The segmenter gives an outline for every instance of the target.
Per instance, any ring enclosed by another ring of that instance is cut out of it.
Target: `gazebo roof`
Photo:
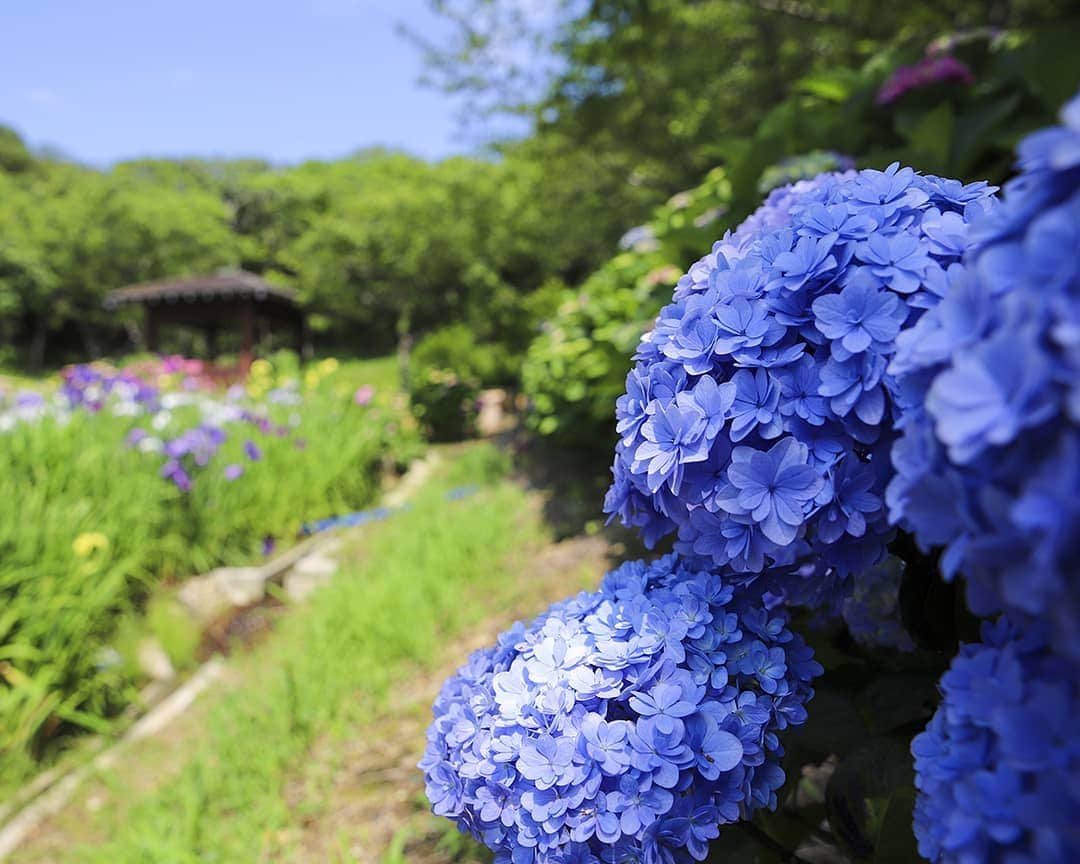
[[[295,306],[297,297],[291,289],[269,283],[260,277],[242,270],[227,270],[205,276],[177,278],[133,285],[112,291],[107,294],[105,303],[108,309],[130,304],[152,305],[199,302],[249,300],[258,302],[269,301]]]

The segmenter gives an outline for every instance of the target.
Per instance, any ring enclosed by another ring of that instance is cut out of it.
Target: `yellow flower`
[[[317,364],[317,369],[320,374],[325,376],[334,372],[339,368],[339,361],[335,358],[326,358]]]
[[[264,377],[269,375],[272,370],[271,364],[266,360],[262,358],[252,361],[250,368],[250,375],[257,377]]]
[[[77,556],[83,558],[88,557],[96,551],[108,549],[110,544],[108,538],[103,534],[99,532],[84,532],[77,536],[72,543],[73,550]]]
[[[316,370],[310,369],[305,374],[305,383],[308,388],[314,388],[320,382],[320,375]]]

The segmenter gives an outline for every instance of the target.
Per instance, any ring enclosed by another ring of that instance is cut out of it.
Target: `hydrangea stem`
[[[748,836],[760,845],[764,846],[790,864],[810,864],[806,860],[799,857],[796,852],[785,847],[752,822],[748,821],[741,821],[731,826],[741,830]]]

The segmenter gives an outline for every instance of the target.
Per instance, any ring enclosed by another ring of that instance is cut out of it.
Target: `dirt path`
[[[301,862],[355,861],[360,862],[407,861],[411,864],[445,864],[459,859],[442,844],[448,822],[430,815],[424,795],[421,775],[416,766],[423,752],[425,730],[431,719],[431,704],[443,681],[475,650],[490,643],[516,619],[534,616],[551,603],[584,588],[594,588],[608,565],[611,547],[602,537],[577,537],[547,546],[527,563],[527,570],[516,579],[519,590],[504,612],[479,624],[463,639],[446,644],[435,670],[410,680],[385,711],[360,727],[318,740],[304,767],[286,787],[285,795],[294,812],[310,814],[287,836],[281,838],[280,852],[273,860]]]

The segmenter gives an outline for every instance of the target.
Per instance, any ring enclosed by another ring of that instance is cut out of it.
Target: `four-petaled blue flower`
[[[787,545],[793,541],[812,507],[812,503],[822,484],[821,478],[809,464],[807,447],[791,437],[784,437],[766,452],[743,446],[734,449],[727,476],[737,493],[720,504],[735,515],[750,515],[768,539],[779,545]]]
[[[731,412],[731,442],[741,441],[757,428],[762,438],[774,438],[781,433],[783,427],[778,415],[778,410],[781,394],[780,386],[771,373],[763,369],[753,372],[744,369],[736,372],[731,382],[736,387]]]
[[[821,295],[812,304],[817,330],[834,342],[832,354],[840,360],[865,351],[873,346],[881,353],[891,353],[891,346],[908,314],[908,309],[897,295],[880,289],[869,279],[853,278],[840,293]],[[836,342],[842,350],[838,352]]]
[[[537,789],[543,790],[551,787],[568,776],[568,770],[573,761],[574,751],[574,741],[565,737],[555,738],[550,735],[542,734],[536,738],[523,741],[521,751],[516,764],[521,775],[536,784]]]
[[[666,482],[673,493],[678,495],[685,464],[707,459],[710,442],[706,435],[708,420],[704,412],[688,393],[682,392],[672,403],[657,405],[656,409],[642,425],[641,434],[644,439],[635,450],[635,460],[647,466],[649,489],[654,493]]]

